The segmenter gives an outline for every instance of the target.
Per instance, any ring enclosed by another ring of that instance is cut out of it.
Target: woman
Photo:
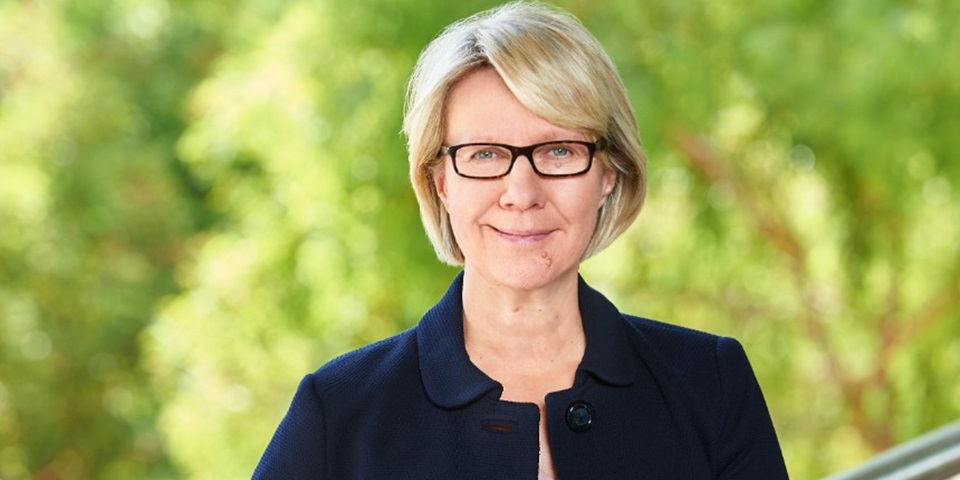
[[[305,378],[254,475],[258,478],[383,479],[665,478],[786,479],[782,456],[766,406],[745,354],[736,341],[623,314],[578,276],[578,263],[608,245],[629,226],[640,210],[645,192],[645,162],[629,102],[615,68],[594,38],[572,16],[540,5],[514,3],[455,23],[429,45],[419,60],[409,86],[405,124],[412,178],[427,231],[441,260],[464,267],[443,298],[409,331],[337,358]]]

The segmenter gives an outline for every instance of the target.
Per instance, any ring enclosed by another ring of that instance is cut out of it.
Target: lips
[[[537,229],[533,230],[521,229],[501,229],[491,226],[490,228],[496,232],[501,238],[511,243],[524,244],[535,244],[543,241],[554,231],[549,229]]]

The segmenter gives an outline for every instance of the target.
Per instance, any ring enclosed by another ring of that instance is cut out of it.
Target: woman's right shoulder
[[[417,352],[416,329],[409,329],[395,335],[337,356],[306,377],[317,392],[342,391],[350,391],[361,395],[366,389],[380,389],[399,381],[405,382],[411,380],[411,375],[419,375],[419,365]]]

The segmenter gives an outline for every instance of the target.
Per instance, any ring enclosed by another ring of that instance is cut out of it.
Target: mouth
[[[491,226],[490,228],[499,236],[508,242],[523,245],[529,245],[541,243],[549,237],[553,230],[521,230],[501,229]]]

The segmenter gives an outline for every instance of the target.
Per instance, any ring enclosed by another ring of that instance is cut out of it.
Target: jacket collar
[[[434,403],[443,408],[461,408],[493,392],[498,399],[502,391],[502,386],[479,370],[470,360],[465,349],[462,315],[463,272],[461,272],[454,280],[441,300],[423,316],[417,328],[418,355],[422,379],[426,393]],[[581,276],[578,283],[578,299],[587,345],[578,371],[586,372],[602,382],[616,386],[626,386],[634,382],[635,372],[632,349],[626,334],[625,324],[619,311],[601,294],[587,285]]]

